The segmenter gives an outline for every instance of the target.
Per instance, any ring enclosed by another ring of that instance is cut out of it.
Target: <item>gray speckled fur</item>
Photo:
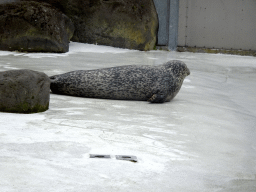
[[[184,62],[176,60],[172,60],[162,65],[155,66],[143,65],[135,65],[123,66],[93,70],[82,70],[74,71],[59,75],[51,76],[51,89],[53,93],[84,97],[108,99],[129,100],[134,100],[149,101],[153,103],[163,103],[172,100],[178,93],[186,76],[191,73]]]

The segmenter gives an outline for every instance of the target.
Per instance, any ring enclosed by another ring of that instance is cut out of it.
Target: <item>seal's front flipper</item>
[[[166,99],[166,94],[156,93],[157,94],[153,94],[152,97],[148,99],[149,102],[154,103],[164,103]]]

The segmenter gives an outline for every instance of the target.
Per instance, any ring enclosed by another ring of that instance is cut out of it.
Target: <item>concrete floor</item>
[[[141,52],[101,46],[71,43],[69,53],[63,54],[28,54],[0,51],[0,71],[25,68],[44,72],[49,75],[58,74],[74,70],[85,69],[94,69],[121,65],[138,64],[157,65],[173,59],[184,60],[192,74],[186,78],[181,90],[174,100],[168,103],[160,104],[151,104],[147,102],[92,99],[57,95],[51,94],[49,111],[36,114],[20,114],[0,113],[0,192],[85,192],[128,192],[132,191],[149,192],[209,192],[213,191],[228,192],[256,192],[256,186],[256,58],[243,56],[183,53],[160,51]],[[128,161],[116,160],[114,155],[132,155],[137,156],[139,162],[135,163]],[[111,159],[97,159],[89,158],[89,154],[111,154]]]

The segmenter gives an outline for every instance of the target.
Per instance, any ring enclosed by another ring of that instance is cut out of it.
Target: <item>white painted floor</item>
[[[154,65],[161,64],[169,60],[178,59],[184,61],[190,69],[191,75],[186,78],[181,90],[174,100],[168,103],[160,104],[151,104],[147,102],[92,99],[57,95],[51,94],[50,109],[44,113],[32,114],[22,114],[0,113],[0,192],[7,192],[146,192],[256,192],[256,57],[206,54],[183,53],[160,51],[141,52],[101,46],[71,43],[69,53],[63,54],[29,54],[0,51],[0,71],[25,68],[44,72],[48,75],[53,75],[75,70],[86,69],[94,69],[121,65],[138,64]],[[115,155],[135,155],[138,159],[137,163],[115,159]],[[89,158],[89,154],[105,154],[111,155],[111,159],[97,159]]]

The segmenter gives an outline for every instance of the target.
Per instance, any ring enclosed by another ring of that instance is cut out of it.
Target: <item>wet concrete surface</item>
[[[75,70],[83,70],[125,65],[158,65],[170,60],[176,59],[184,61],[192,73],[186,78],[178,95],[170,102],[162,104],[152,104],[140,101],[131,101],[109,100],[64,96],[51,94],[49,111],[36,114],[22,114],[0,113],[0,191],[6,192],[19,191],[74,191],[78,192],[87,191],[93,192],[106,191],[144,191],[161,192],[170,191],[185,192],[190,191],[251,192],[256,191],[256,63],[255,57],[216,54],[184,53],[161,51],[140,52],[101,46],[71,43],[70,52],[65,54],[35,54],[8,52],[0,52],[0,71],[15,69],[29,69],[44,72],[49,76]],[[137,162],[117,160],[116,155],[137,156]],[[98,154],[111,155],[109,159],[90,158],[90,154]]]

